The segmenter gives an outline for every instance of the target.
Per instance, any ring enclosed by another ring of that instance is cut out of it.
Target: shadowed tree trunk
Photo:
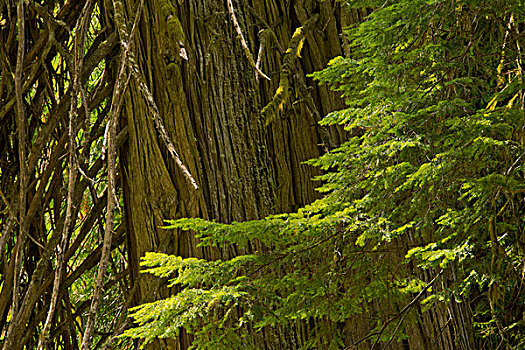
[[[320,117],[342,106],[340,99],[326,88],[313,85],[305,75],[323,68],[331,58],[343,54],[344,43],[340,36],[342,26],[360,19],[360,13],[341,14],[341,8],[333,1],[233,1],[233,11],[239,26],[235,28],[227,1],[182,1],[172,3],[160,0],[147,2],[144,17],[135,45],[138,63],[160,109],[163,120],[184,162],[198,182],[199,190],[194,190],[170,157],[157,134],[146,103],[137,85],[132,82],[122,122],[130,126],[130,136],[124,158],[126,220],[129,229],[130,259],[135,280],[138,275],[138,258],[150,251],[210,259],[227,258],[239,253],[234,247],[220,247],[215,250],[202,250],[190,233],[162,230],[163,220],[185,217],[198,217],[225,222],[259,219],[271,213],[291,211],[312,201],[317,197],[312,179],[318,171],[301,163],[320,155],[323,151],[340,143],[343,136],[338,129],[326,130],[316,124]],[[263,332],[252,339],[261,348],[290,349],[299,347],[304,339],[299,335],[304,324],[295,331]],[[142,277],[138,302],[151,301],[166,295],[154,278]],[[350,344],[368,334],[370,327],[364,316],[346,322]],[[441,338],[441,331],[427,331],[423,326],[416,324],[408,330],[413,348],[418,348],[433,336]],[[302,28],[305,41],[300,58],[287,62],[286,52],[293,43],[291,39],[298,27]],[[259,67],[272,81],[258,77],[241,43],[239,30],[255,60],[261,61]],[[183,334],[171,347],[186,348],[192,340]],[[287,98],[275,101],[273,93],[280,88],[287,92]],[[446,320],[431,320],[439,330],[445,325]],[[260,111],[268,104],[272,111],[263,117]],[[132,14],[135,5],[128,1],[128,14]],[[453,348],[453,343],[443,343],[445,348]],[[406,345],[400,343],[394,346],[402,348]],[[265,118],[272,118],[267,126]],[[445,329],[444,338],[449,338]]]
[[[130,125],[129,151],[126,155],[127,206],[128,218],[135,233],[138,255],[155,247],[183,255],[203,255],[187,239],[158,230],[164,219],[191,216],[199,216],[224,222],[254,219],[276,212],[294,210],[316,198],[312,178],[316,173],[315,169],[300,163],[317,156],[331,143],[338,144],[340,138],[334,130],[331,135],[315,123],[320,116],[341,106],[341,101],[327,89],[314,86],[305,78],[305,74],[322,68],[329,59],[342,53],[338,34],[341,26],[338,6],[330,2],[286,3],[278,1],[255,1],[251,4],[235,5],[235,13],[251,51],[256,55],[260,44],[259,31],[268,30],[261,68],[273,79],[269,82],[261,78],[257,81],[254,70],[249,64],[231,21],[226,2],[188,1],[180,5],[154,1],[146,5],[145,14],[148,20],[142,23],[140,35],[135,44],[139,64],[159,107],[169,133],[184,162],[197,180],[200,190],[194,190],[171,160],[155,131],[147,106],[138,87],[132,83],[122,123]],[[290,73],[293,77],[290,82],[291,98],[283,106],[276,121],[267,126],[259,111],[272,99],[278,87],[283,50],[297,27],[311,18],[307,9],[321,13],[313,28],[307,32],[307,40],[302,55]],[[180,58],[179,40],[184,46],[188,59]],[[128,2],[128,10],[134,10],[134,4]],[[170,27],[166,22],[177,22]],[[181,33],[169,33],[179,29]]]

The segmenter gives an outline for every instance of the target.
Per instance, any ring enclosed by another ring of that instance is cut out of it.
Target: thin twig
[[[262,58],[262,57],[265,46],[266,41],[266,37],[265,32],[264,31],[260,37],[260,45],[256,63],[256,67],[258,70],[261,64]],[[260,75],[256,74],[255,79],[256,77],[256,81],[258,81]]]
[[[181,159],[169,137],[162,120],[159,109],[155,102],[152,94],[147,85],[145,80],[141,74],[137,64],[132,50],[129,49],[127,56],[127,65],[138,84],[140,90],[144,96],[148,105],[148,108],[152,114],[155,126],[170,154],[182,172],[184,176],[196,191],[199,188],[195,180]],[[121,38],[122,45],[125,47],[129,47],[131,40],[125,40],[128,36],[124,29],[124,19],[122,14],[116,13],[115,16],[115,21],[117,24],[117,29]],[[133,35],[136,26],[134,25],[131,31]]]
[[[378,331],[377,337],[374,343],[371,348],[373,350],[378,343],[382,334],[388,325],[396,319],[402,317],[400,322],[396,328],[395,332],[391,336],[384,349],[391,343],[399,327],[401,322],[403,321],[406,316],[405,315],[411,308],[423,295],[434,283],[443,273],[443,268],[418,294],[414,299],[410,302],[395,316],[386,321],[379,332]]]
[[[268,76],[261,71],[258,66],[254,60],[245,40],[238,22],[236,18],[232,2],[231,0],[227,0],[228,9],[234,26],[237,33],[242,47],[248,60],[250,65],[254,68],[258,75],[268,80],[272,80]]]
[[[196,191],[199,188],[195,180],[180,158],[172,142],[171,141],[160,116],[160,112],[147,85],[138,68],[138,66],[133,58],[129,57],[128,65],[130,65],[131,71],[138,83],[141,91],[145,96],[150,112],[152,113],[155,126],[168,150],[172,157],[175,161],[185,177]]]
[[[19,223],[16,217],[17,216],[17,212],[15,211],[18,209],[12,207],[9,202],[6,195],[3,192],[1,188],[0,189],[0,196],[2,199],[7,208],[8,212],[14,217],[15,222]]]
[[[2,235],[0,238],[0,262],[3,261],[4,252],[7,250],[4,248],[8,238],[10,235],[11,230],[16,220],[16,216],[11,213],[10,212],[7,222],[2,231]],[[5,268],[4,266],[4,270],[5,272]]]
[[[26,137],[24,105],[22,93],[22,79],[25,44],[25,29],[23,0],[19,0],[17,7],[17,23],[18,45],[14,82],[15,86],[16,112],[16,119],[18,131],[18,145],[19,167],[20,171],[19,178],[19,208],[18,212],[19,216],[19,236],[16,243],[14,255],[14,273],[12,295],[12,318],[4,338],[4,345],[3,349],[7,350],[13,347],[15,326],[17,320],[19,316],[19,278],[24,251],[26,226],[25,224],[27,176],[26,171]]]
[[[139,282],[140,278],[135,281],[135,282],[128,295],[126,299],[126,302],[123,308],[123,312],[118,322],[115,330],[113,333],[111,338],[108,338],[101,349],[102,350],[107,350],[109,346],[111,346],[112,342],[116,340],[120,334],[122,334],[127,327],[133,322],[133,318],[129,317],[125,318],[126,313],[130,306],[133,299],[134,294],[138,291]]]

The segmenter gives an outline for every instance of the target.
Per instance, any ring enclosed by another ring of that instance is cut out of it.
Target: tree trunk
[[[138,258],[151,251],[212,259],[230,257],[239,253],[233,246],[214,251],[198,248],[196,239],[188,233],[162,230],[163,220],[185,217],[200,217],[225,222],[258,219],[272,213],[294,210],[314,200],[317,196],[312,178],[318,171],[301,163],[320,155],[323,150],[340,142],[341,137],[335,129],[330,135],[317,124],[319,117],[343,105],[337,96],[326,88],[313,85],[304,75],[323,68],[330,58],[341,54],[339,6],[332,1],[257,1],[233,3],[234,13],[249,49],[256,60],[260,42],[259,31],[267,30],[261,68],[271,79],[256,78],[255,69],[250,65],[234,27],[226,1],[185,1],[179,4],[159,0],[147,2],[144,11],[146,20],[142,22],[135,44],[137,60],[157,103],[168,132],[184,163],[197,181],[199,189],[194,190],[170,157],[157,134],[145,100],[136,84],[131,83],[122,122],[130,127],[129,145],[122,159],[125,178],[124,198],[129,236],[129,251],[135,279],[138,273]],[[286,102],[275,121],[267,127],[260,111],[273,97],[273,92],[277,90],[282,67],[283,55],[295,30],[317,13],[319,19],[307,33],[302,55],[293,68],[290,86],[292,99]],[[152,301],[162,294],[156,279],[142,277],[138,301]],[[276,339],[268,342],[269,348],[292,348],[291,344]],[[188,347],[189,339],[179,338],[180,348]],[[186,49],[187,61],[178,54],[182,45]],[[135,4],[128,2],[128,12],[131,17]],[[270,35],[270,30],[274,32],[277,43]]]
[[[127,225],[129,232],[129,257],[134,279],[138,278],[139,258],[149,251],[210,259],[227,258],[239,253],[235,247],[222,247],[216,250],[197,247],[197,240],[189,233],[162,229],[163,220],[185,217],[198,217],[225,222],[258,219],[272,213],[293,211],[317,198],[313,178],[319,171],[301,163],[338,144],[345,138],[339,129],[324,129],[316,123],[330,111],[343,107],[341,99],[325,87],[317,87],[306,75],[324,67],[331,58],[343,54],[344,42],[340,36],[342,27],[361,18],[363,13],[356,12],[343,14],[336,1],[300,0],[279,1],[274,0],[233,1],[233,11],[239,26],[235,28],[227,1],[198,0],[171,2],[167,0],[155,0],[146,2],[145,16],[134,44],[139,66],[153,94],[168,132],[184,163],[197,181],[199,189],[194,190],[168,153],[157,133],[146,102],[137,85],[132,83],[126,100],[122,123],[130,127],[129,143],[122,157],[125,186],[124,195]],[[253,336],[252,340],[261,349],[294,349],[301,346],[306,325],[302,324],[294,331],[277,330]],[[422,326],[415,322],[406,330],[411,337],[407,342],[391,344],[393,348],[417,348],[442,335],[437,330],[444,328],[446,320],[429,320],[433,327]],[[283,74],[289,74],[288,88],[290,97],[273,113],[278,115],[267,125],[260,111],[271,102]],[[157,279],[142,276],[136,302],[148,302],[168,295]],[[285,53],[296,28],[305,27],[305,42],[301,57],[285,68]],[[364,315],[345,323],[346,332],[350,344],[367,335],[371,326]],[[272,81],[257,76],[238,35],[239,29],[255,62],[264,42],[260,68]],[[154,348],[185,349],[191,342],[191,338],[183,333],[177,341],[154,344]],[[445,348],[454,348],[446,331],[441,342]],[[135,5],[131,0],[127,5],[128,16],[132,16]],[[363,342],[364,349],[371,343]]]

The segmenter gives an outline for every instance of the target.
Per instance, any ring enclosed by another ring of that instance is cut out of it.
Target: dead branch
[[[231,0],[227,0],[227,3],[230,16],[235,29],[238,35],[239,40],[247,58],[250,65],[255,69],[256,73],[267,80],[272,80],[268,76],[261,71],[258,66],[254,60],[252,55],[243,36],[242,31],[236,18],[233,5]]]
[[[115,207],[117,203],[115,199],[116,177],[115,171],[116,167],[116,157],[117,149],[116,142],[118,118],[123,97],[123,94],[129,81],[126,77],[127,69],[127,59],[131,51],[131,47],[128,40],[131,40],[135,32],[135,29],[141,17],[144,1],[142,0],[139,4],[129,39],[121,35],[120,39],[123,49],[121,56],[119,71],[112,99],[108,132],[108,152],[107,167],[108,171],[107,202],[106,218],[104,238],[101,256],[92,300],[85,330],[82,341],[81,349],[86,350],[91,347],[91,339],[95,323],[96,315],[103,290],[104,277],[110,256],[113,232],[114,214]],[[115,20],[120,32],[124,32],[122,25],[125,18],[119,18],[124,13],[118,9],[123,5],[117,0],[113,2],[115,14]]]

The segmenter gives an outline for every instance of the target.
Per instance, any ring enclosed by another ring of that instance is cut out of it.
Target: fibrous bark
[[[190,233],[162,230],[163,220],[184,217],[200,217],[226,222],[257,219],[272,213],[294,210],[317,198],[312,179],[318,172],[302,162],[320,155],[323,150],[339,143],[341,137],[336,130],[331,135],[316,124],[320,116],[341,106],[341,102],[334,93],[311,83],[304,75],[325,66],[330,58],[341,54],[339,6],[331,1],[284,2],[274,1],[231,2],[231,6],[225,1],[153,1],[145,5],[145,16],[134,44],[137,62],[155,99],[168,132],[184,163],[196,179],[199,189],[195,190],[185,181],[182,173],[167,155],[167,151],[155,130],[151,113],[136,81],[131,83],[122,122],[130,127],[129,147],[124,156],[126,218],[130,233],[130,261],[134,262],[134,271],[138,271],[138,258],[148,251],[159,251],[186,257],[193,256],[211,259],[231,257],[240,252],[233,246],[207,250],[197,247],[197,241]],[[283,104],[274,123],[266,126],[260,110],[273,99],[285,64],[291,98]],[[302,58],[287,63],[287,55],[279,48],[288,47],[295,31],[308,23],[301,35],[305,41]],[[270,75],[271,81],[256,78],[256,72],[247,52],[258,52],[264,31],[273,33],[274,41],[267,40],[260,61],[260,69]],[[142,303],[167,295],[153,278],[145,278],[140,289]],[[190,339],[182,336],[177,345],[184,349],[189,343]],[[128,18],[132,17],[135,4],[128,2]],[[277,346],[279,340],[266,340],[267,346]],[[291,347],[290,333],[283,347]],[[186,51],[186,58],[179,54],[182,47]],[[311,18],[318,19],[310,27]],[[240,31],[244,39],[237,39]]]
[[[323,68],[331,58],[350,51],[341,34],[341,28],[363,18],[367,11],[342,13],[339,2],[331,1],[301,0],[291,1],[176,1],[159,0],[148,3],[145,10],[146,19],[135,42],[138,64],[156,101],[168,133],[181,157],[198,184],[200,190],[194,190],[185,182],[181,172],[170,159],[154,127],[148,107],[136,83],[132,84],[122,123],[130,126],[130,138],[124,162],[126,217],[129,230],[130,261],[134,277],[138,274],[138,258],[149,250],[189,257],[224,259],[244,252],[232,246],[203,250],[191,233],[162,230],[163,220],[185,217],[198,217],[225,222],[258,219],[272,213],[293,211],[317,198],[312,179],[318,171],[302,163],[339,144],[345,138],[339,129],[326,130],[317,124],[321,117],[343,105],[335,93],[313,84],[306,74]],[[404,342],[389,344],[395,348],[414,348],[438,342],[445,348],[454,348],[444,315],[448,310],[424,314],[429,325],[414,322],[405,330],[412,337]],[[261,348],[292,349],[302,346],[314,328],[322,329],[322,325],[297,324],[296,329],[267,329],[258,334],[254,333],[251,341]],[[372,323],[364,315],[345,322],[345,341],[368,349],[373,342],[359,340],[368,337]],[[161,282],[152,278],[144,278],[137,301],[144,302],[167,296],[171,292],[162,288]],[[182,333],[177,341],[154,344],[154,348],[187,348],[192,338]],[[271,80],[259,79],[253,63],[257,51],[256,68],[268,75]],[[128,3],[128,17],[132,16],[133,3]],[[393,312],[405,305],[389,305]]]

